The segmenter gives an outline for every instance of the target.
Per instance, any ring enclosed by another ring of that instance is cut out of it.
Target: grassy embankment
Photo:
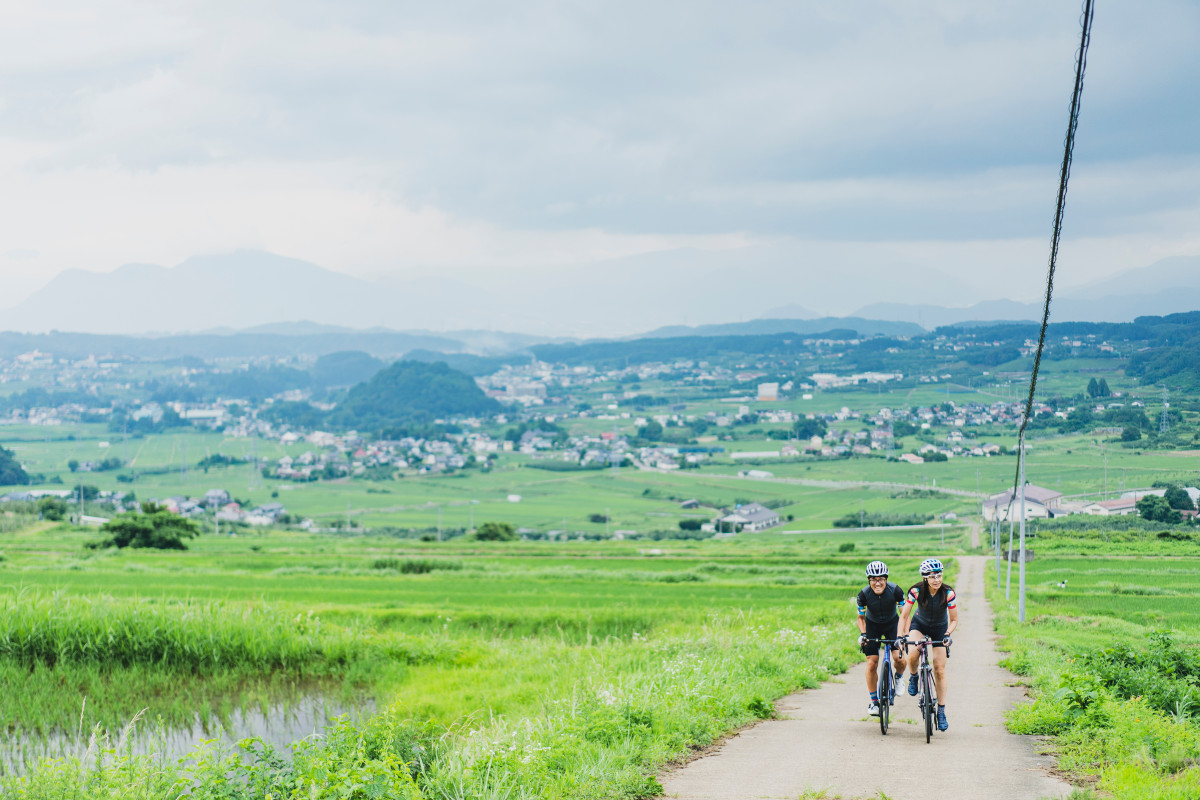
[[[377,789],[402,797],[638,797],[655,794],[654,769],[771,710],[771,700],[797,686],[809,685],[855,661],[849,599],[858,587],[862,556],[840,551],[857,540],[859,553],[873,534],[856,532],[826,536],[761,535],[714,542],[521,544],[505,547],[458,542],[447,545],[279,534],[243,539],[203,537],[190,552],[79,558],[82,532],[56,530],[8,538],[0,582],[8,588],[0,630],[0,668],[9,687],[4,717],[26,735],[78,723],[80,693],[90,689],[87,721],[129,720],[143,705],[169,722],[175,708],[185,717],[193,703],[245,703],[232,684],[261,682],[249,702],[273,702],[272,689],[309,681],[346,682],[373,693],[384,710],[362,725],[342,724],[322,740],[302,745],[293,761],[279,761],[256,744],[237,759],[213,745],[178,764],[132,755],[106,755],[102,771],[86,760],[46,762],[0,789],[26,797],[158,797],[195,783],[194,797],[289,796],[343,775],[358,784],[347,796],[368,796]],[[912,569],[933,543],[925,532],[880,534],[871,552]],[[23,684],[17,675],[42,676]]]
[[[1186,527],[1161,535],[1147,525],[1140,530],[1040,531],[1033,543],[1037,559],[1027,566],[1027,624],[1016,622],[1016,570],[1009,605],[991,579],[988,584],[1011,669],[1030,680],[1035,701],[1011,712],[1008,727],[1016,733],[1049,734],[1061,768],[1108,796],[1141,800],[1170,800],[1200,797],[1200,540],[1190,537]]]

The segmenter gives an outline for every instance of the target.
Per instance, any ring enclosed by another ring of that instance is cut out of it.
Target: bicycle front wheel
[[[934,719],[935,711],[931,686],[932,676],[927,673],[922,673],[922,702],[927,744],[931,741],[934,725]]]
[[[888,732],[890,708],[890,700],[893,678],[890,665],[884,660],[882,674],[878,683],[879,706],[880,712],[879,716],[881,732],[884,736]]]

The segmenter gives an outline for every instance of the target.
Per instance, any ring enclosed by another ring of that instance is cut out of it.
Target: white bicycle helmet
[[[935,558],[930,558],[922,562],[920,566],[920,574],[925,577],[935,572],[943,572],[943,566],[941,561]]]
[[[889,573],[887,565],[884,562],[876,560],[869,563],[865,570],[866,577],[887,577]]]

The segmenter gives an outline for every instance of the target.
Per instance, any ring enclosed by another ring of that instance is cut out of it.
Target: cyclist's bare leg
[[[866,681],[869,692],[876,692],[878,681],[878,672],[879,654],[867,656],[867,660]]]
[[[947,696],[948,682],[946,671],[947,658],[945,648],[939,647],[931,648],[931,659],[937,695],[937,701],[939,705],[945,705]]]

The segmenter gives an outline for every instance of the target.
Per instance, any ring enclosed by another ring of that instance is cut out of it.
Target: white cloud
[[[474,279],[482,271],[586,262],[681,247],[720,249],[744,245],[748,239],[736,233],[706,236],[628,235],[592,230],[541,232],[504,228],[485,222],[453,218],[433,207],[407,207],[372,186],[370,166],[350,163],[298,164],[257,163],[253,165],[171,166],[133,173],[114,167],[79,167],[47,171],[6,170],[2,175],[8,191],[0,195],[0,214],[11,233],[8,243],[38,251],[36,262],[20,267],[27,273],[77,268],[106,272],[129,260],[172,265],[198,253],[255,248],[301,257],[337,271],[393,279],[448,272]],[[36,287],[26,280],[24,295]]]
[[[1034,282],[1044,265],[1078,30],[1078,9],[1029,1],[972,3],[693,2],[681,7],[624,1],[591,7],[555,3],[193,2],[168,3],[7,3],[0,22],[0,208],[6,223],[0,249],[38,251],[39,257],[4,263],[11,300],[69,266],[106,271],[131,260],[173,264],[199,252],[260,247],[362,275],[451,274],[463,280],[679,249],[818,252],[847,270],[892,262],[896,281],[863,287],[884,299],[941,273],[959,275],[985,298],[997,289],[981,272],[1009,269]],[[1097,17],[1067,219],[1063,267],[1102,274],[1152,262],[1157,254],[1196,252],[1197,109],[1185,102],[1196,67],[1200,11],[1185,0],[1153,0],[1138,6],[1105,8]]]

